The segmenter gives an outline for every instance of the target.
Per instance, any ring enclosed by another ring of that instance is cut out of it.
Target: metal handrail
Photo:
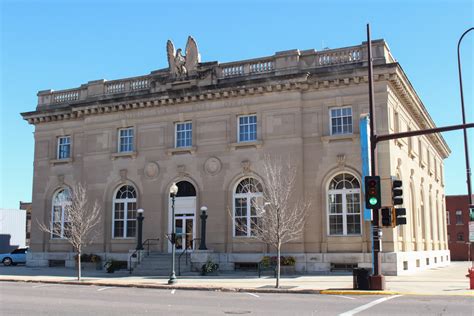
[[[182,254],[186,254],[185,258],[186,266],[188,265],[188,250],[191,250],[186,247],[185,247],[181,253],[178,258],[178,276],[182,275],[181,274],[181,257],[184,255]],[[200,240],[202,239],[200,238],[195,238],[191,240],[192,246],[193,246],[192,249],[193,251],[195,247],[195,241]]]
[[[133,270],[131,262],[132,262],[132,258],[137,257],[137,252],[142,249],[136,249],[130,256],[129,259],[129,274],[131,274]],[[142,247],[140,248],[143,248],[143,244],[144,246],[146,242],[147,244],[147,257],[149,254],[150,241],[159,241],[159,238],[149,238],[151,239],[147,239],[142,243]],[[138,265],[140,262],[140,256],[138,256]]]
[[[161,239],[157,238],[151,238],[146,240],[144,240],[146,241],[141,244],[143,245],[147,244],[147,256],[149,256],[150,252],[150,242],[153,241],[157,241],[157,242]]]

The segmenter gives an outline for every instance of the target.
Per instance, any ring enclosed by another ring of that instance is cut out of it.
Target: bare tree
[[[77,257],[77,279],[81,281],[81,257],[83,248],[93,242],[97,233],[93,228],[100,222],[101,216],[101,208],[96,200],[92,205],[88,199],[88,194],[86,189],[82,184],[78,183],[72,189],[72,193],[62,195],[62,203],[65,209],[64,214],[64,223],[63,236],[72,246]],[[43,231],[56,236],[61,237],[54,225],[51,217],[51,221],[47,227],[44,223],[39,223],[39,227]]]
[[[237,224],[237,229],[243,230],[252,229],[252,235],[257,239],[273,247],[277,250],[277,269],[276,288],[280,288],[280,272],[281,246],[287,243],[299,239],[302,235],[304,227],[306,212],[311,203],[304,201],[296,191],[297,171],[296,165],[292,163],[290,159],[284,160],[281,158],[273,158],[267,155],[264,159],[263,167],[263,171],[265,178],[265,185],[262,194],[262,199],[254,199],[252,206],[255,210],[257,215],[256,222],[252,227],[244,227]],[[250,185],[247,190],[254,192],[259,190]]]

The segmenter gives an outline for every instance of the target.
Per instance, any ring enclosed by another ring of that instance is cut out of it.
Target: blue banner
[[[364,183],[365,177],[370,175],[370,119],[368,114],[363,114],[360,118],[360,138],[361,150],[362,172],[362,195],[365,196],[364,187]],[[364,208],[364,221],[372,221],[372,210]],[[362,204],[365,205],[365,202]]]

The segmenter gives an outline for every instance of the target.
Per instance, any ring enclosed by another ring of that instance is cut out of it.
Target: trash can
[[[354,268],[353,271],[353,289],[362,290],[369,290],[369,276],[370,272],[368,269],[360,268]]]

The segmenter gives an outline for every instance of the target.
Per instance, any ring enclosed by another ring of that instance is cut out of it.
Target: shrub
[[[211,273],[218,270],[219,266],[218,264],[213,262],[210,260],[209,260],[204,264],[202,265],[201,272],[202,275],[207,275],[205,274]]]
[[[270,257],[268,256],[264,256],[261,261],[261,264],[265,267],[276,266],[277,264],[277,257],[275,256]],[[292,256],[281,256],[280,259],[280,264],[283,266],[293,266],[297,263],[296,262],[295,258]]]
[[[99,263],[103,260],[102,259],[99,255],[93,254],[82,254],[81,257],[81,262],[88,263],[86,262]],[[78,261],[78,257],[76,254],[75,259],[76,263]]]

